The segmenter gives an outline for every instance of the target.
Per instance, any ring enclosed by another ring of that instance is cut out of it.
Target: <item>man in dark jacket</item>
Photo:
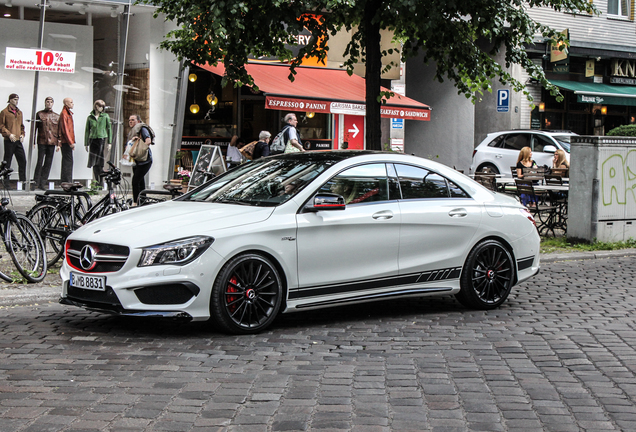
[[[270,155],[269,143],[271,138],[271,133],[267,131],[261,131],[259,134],[259,140],[255,146],[253,152],[252,160],[258,159],[262,157],[266,157]]]

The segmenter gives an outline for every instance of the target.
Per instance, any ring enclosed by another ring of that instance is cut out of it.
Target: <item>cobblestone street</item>
[[[636,430],[636,335],[634,331],[636,296],[634,257],[546,263],[538,276],[515,288],[509,300],[498,310],[483,312],[466,310],[451,298],[406,300],[347,307],[281,316],[269,331],[255,336],[226,336],[205,323],[179,324],[162,321],[117,318],[55,304],[0,308],[0,431],[160,430],[173,431],[297,431],[301,430],[384,431],[581,431]]]

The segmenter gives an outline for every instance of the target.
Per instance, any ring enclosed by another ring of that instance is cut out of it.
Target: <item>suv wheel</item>
[[[501,174],[500,173],[496,166],[495,166],[491,164],[481,164],[476,171],[476,173],[499,174]]]

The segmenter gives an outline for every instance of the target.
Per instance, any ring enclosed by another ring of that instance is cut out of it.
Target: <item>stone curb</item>
[[[60,296],[61,290],[61,286],[52,285],[42,286],[24,284],[26,285],[11,285],[6,288],[0,288],[0,309],[9,307],[35,305],[52,302],[56,303]],[[541,263],[548,263],[566,261],[610,258],[615,257],[636,256],[636,249],[623,249],[621,250],[562,253],[544,254],[541,255]],[[51,275],[47,277],[55,277],[55,275]]]

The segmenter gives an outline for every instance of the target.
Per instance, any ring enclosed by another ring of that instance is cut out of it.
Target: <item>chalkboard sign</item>
[[[210,179],[204,172],[212,172],[215,176],[224,173],[226,170],[226,164],[222,154],[221,150],[218,146],[206,145],[202,145],[198,154],[196,162],[192,171],[190,181],[188,187],[191,188],[198,187],[206,181]]]

